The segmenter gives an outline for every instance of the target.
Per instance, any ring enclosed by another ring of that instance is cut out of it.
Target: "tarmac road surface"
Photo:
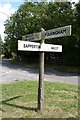
[[[23,66],[12,64],[6,59],[5,59],[1,62],[0,60],[0,74],[1,72],[0,77],[0,83],[5,83],[18,81],[25,80],[38,80],[39,78],[39,72],[38,68],[29,68],[31,67],[27,68],[23,67]],[[47,68],[46,70],[45,68],[44,80],[48,81],[57,82],[63,82],[71,84],[79,85],[78,79],[79,77],[77,73],[67,73],[59,72],[55,70],[54,70],[51,68]]]

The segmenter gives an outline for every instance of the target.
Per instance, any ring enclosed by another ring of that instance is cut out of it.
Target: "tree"
[[[21,39],[23,35],[30,34],[35,32],[39,32],[40,31],[42,27],[46,30],[47,30],[51,29],[68,25],[72,25],[72,36],[70,37],[58,38],[44,41],[47,43],[58,44],[62,44],[63,46],[63,52],[61,53],[46,53],[46,60],[51,61],[49,60],[54,61],[54,59],[59,62],[60,58],[61,60],[63,59],[64,64],[73,65],[77,63],[77,59],[75,56],[76,52],[77,54],[78,48],[75,46],[78,46],[78,39],[80,39],[76,36],[80,36],[76,34],[78,33],[74,31],[76,30],[77,31],[76,23],[77,25],[77,17],[75,16],[77,9],[76,11],[76,7],[74,8],[72,7],[72,3],[68,2],[49,2],[51,3],[41,2],[37,3],[37,4],[29,2],[25,2],[24,4],[20,6],[18,10],[5,22],[5,29],[6,37],[5,39],[7,47],[7,51],[13,52],[17,54],[18,56],[22,56],[23,59],[24,57],[30,60],[29,58],[31,58],[32,61],[32,56],[38,56],[38,53],[28,52],[21,52],[17,50],[17,41]],[[33,57],[34,61],[35,61],[37,57]]]
[[[80,54],[79,56],[80,47],[80,0],[76,5],[76,36],[77,42],[78,44],[76,46],[78,50],[77,51],[77,55],[78,59],[77,57],[78,61],[77,59],[78,62],[78,65],[80,65],[80,61],[79,63],[80,59]]]
[[[10,51],[12,51],[17,54],[18,53],[17,48],[17,41],[21,39],[22,39],[22,35],[23,35],[35,32],[40,31],[41,25],[41,18],[43,11],[43,7],[44,5],[40,3],[38,6],[32,3],[24,3],[24,5],[20,6],[20,7],[17,12],[10,17],[10,19],[5,22],[5,34],[7,35],[5,39],[6,42],[8,46],[9,49],[10,47]]]
[[[2,54],[3,48],[3,44],[2,39],[0,34],[0,56]]]

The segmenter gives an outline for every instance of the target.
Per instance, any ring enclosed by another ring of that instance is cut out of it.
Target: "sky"
[[[4,27],[4,21],[9,18],[9,16],[17,11],[18,8],[21,4],[23,4],[23,2],[24,0],[0,0],[0,34],[3,41],[4,41],[4,30],[5,30],[5,27]],[[78,0],[71,0],[71,2],[78,2]],[[31,0],[28,0],[28,1],[31,1]],[[32,1],[34,1],[32,0]],[[35,0],[36,1],[36,0]]]
[[[17,11],[18,7],[22,4],[23,4],[23,2],[20,2],[20,0],[12,0],[12,1],[11,0],[0,0],[0,34],[3,41],[4,41],[4,30],[5,30],[5,27],[4,27],[4,22],[7,19],[8,19],[11,14],[15,13]],[[12,2],[13,1],[13,2]]]

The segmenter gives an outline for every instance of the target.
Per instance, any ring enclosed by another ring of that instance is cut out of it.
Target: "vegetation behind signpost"
[[[28,61],[32,61],[32,55],[33,57],[34,55],[33,60],[36,64],[37,58],[39,58],[39,54],[38,52],[32,53],[34,52],[21,52],[17,50],[17,46],[18,40],[22,39],[22,36],[25,35],[32,33],[40,32],[40,29],[43,28],[46,30],[53,29],[58,27],[62,27],[68,25],[72,25],[72,35],[71,37],[59,38],[48,40],[45,41],[46,43],[57,44],[63,45],[63,52],[61,53],[46,53],[45,58],[46,63],[48,63],[52,64],[54,60],[54,64],[61,64],[66,65],[79,66],[80,64],[79,60],[80,60],[79,54],[80,46],[80,37],[79,16],[80,1],[78,4],[74,5],[76,7],[71,7],[73,6],[72,3],[68,2],[45,3],[32,3],[28,2],[28,3],[25,2],[24,4],[20,6],[18,10],[7,20],[5,22],[5,31],[6,35],[4,49],[5,47],[4,52],[6,56],[9,56],[12,52],[16,54],[18,60],[20,58],[21,60]]]

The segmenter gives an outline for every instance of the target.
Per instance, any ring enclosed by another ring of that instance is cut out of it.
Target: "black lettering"
[[[63,34],[63,33],[62,29],[61,31],[57,31],[53,32],[45,33],[45,36],[50,36],[54,35]],[[64,32],[65,32],[65,31],[64,30]]]
[[[35,47],[36,49],[38,45],[35,45]]]
[[[54,32],[47,32],[46,31],[45,36],[50,36],[55,35],[62,34],[66,33],[66,29],[62,29],[64,30],[58,30]]]
[[[39,48],[41,48],[40,44],[38,47]]]
[[[26,36],[26,40],[31,41],[29,40],[34,40],[35,39],[34,36]]]
[[[49,33],[45,33],[45,36],[49,36]]]
[[[24,49],[25,48],[25,44],[23,44]]]
[[[55,33],[56,32],[52,32],[51,35],[54,35]]]
[[[34,45],[30,46],[33,48],[34,48]]]
[[[61,33],[59,32],[61,31],[56,31],[55,33],[56,35]]]
[[[66,33],[66,29],[63,29],[63,33]]]
[[[62,29],[61,31],[60,29],[59,34],[63,34]]]
[[[28,44],[28,47],[31,47],[33,45]]]
[[[33,47],[33,45],[27,44],[23,44],[23,47],[25,48],[28,47],[26,48]]]
[[[33,48],[40,48],[41,46],[40,45],[36,45],[28,44],[23,44],[24,49],[25,48],[30,48],[28,47]]]
[[[51,47],[51,49],[57,50],[59,48],[57,47]]]
[[[26,44],[23,45],[25,49],[27,47],[29,46]]]

